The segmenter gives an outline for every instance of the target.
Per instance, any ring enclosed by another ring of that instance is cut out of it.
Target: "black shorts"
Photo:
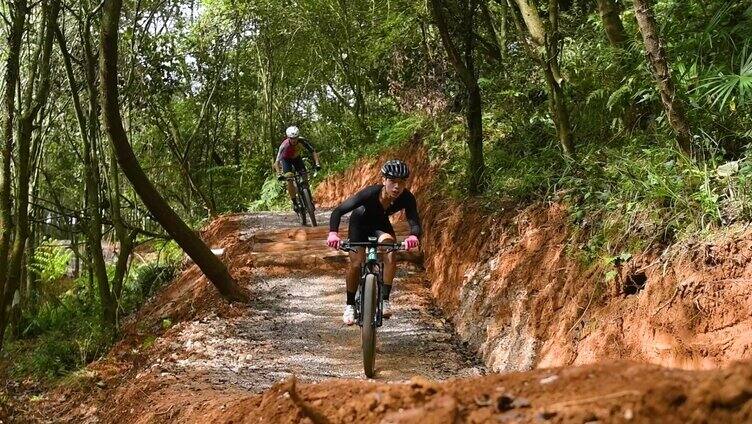
[[[298,157],[288,159],[282,158],[280,159],[282,167],[282,172],[285,173],[292,172],[295,170],[302,175],[306,175],[306,169],[305,164],[302,157],[298,155]]]
[[[374,221],[367,221],[364,216],[365,208],[361,206],[352,211],[349,222],[348,238],[352,242],[367,242],[369,237],[379,237],[384,233],[389,234],[395,237],[395,232],[388,218],[385,217],[382,219]]]

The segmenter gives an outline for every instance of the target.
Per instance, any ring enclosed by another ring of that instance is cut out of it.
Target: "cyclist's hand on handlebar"
[[[340,247],[341,241],[340,237],[339,237],[337,232],[333,231],[330,231],[327,240],[327,245],[332,248],[337,249]]]
[[[418,247],[419,243],[419,242],[418,238],[414,235],[409,235],[403,242],[403,246],[404,246],[406,250],[411,250]]]

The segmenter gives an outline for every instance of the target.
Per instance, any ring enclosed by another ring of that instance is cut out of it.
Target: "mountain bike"
[[[384,248],[383,252],[387,253],[405,249],[401,243],[378,243],[377,238],[371,237],[368,242],[351,242],[345,239],[340,246],[340,250],[351,252],[357,252],[356,247],[365,247],[365,260],[361,268],[361,276],[356,297],[355,311],[357,323],[361,328],[363,363],[365,375],[370,378],[374,376],[375,364],[376,329],[382,325],[383,315],[383,301],[382,297],[383,275],[383,262],[379,260],[379,253],[378,248]]]
[[[295,188],[296,196],[296,201],[299,207],[295,211],[302,225],[306,226],[309,218],[312,227],[316,227],[317,223],[315,213],[315,204],[314,204],[308,180],[307,174],[301,174],[297,170],[294,172],[289,172],[278,177],[280,181],[288,180],[288,179],[292,180]]]

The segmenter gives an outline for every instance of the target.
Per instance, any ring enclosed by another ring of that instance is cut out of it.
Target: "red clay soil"
[[[249,396],[228,396],[217,399],[200,409],[172,417],[177,422],[194,422],[198,418],[203,422],[287,422],[336,423],[346,422],[385,423],[421,423],[550,422],[554,423],[625,422],[698,423],[715,422],[749,422],[752,417],[752,371],[747,365],[738,365],[724,371],[690,372],[625,362],[613,362],[608,364],[487,376],[479,378],[436,383],[417,377],[407,384],[389,385],[351,381],[332,381],[314,385],[296,385],[294,380],[281,383],[261,395]]]
[[[649,365],[618,361],[604,364],[505,374],[437,383],[416,377],[406,384],[383,384],[352,380],[332,380],[317,384],[296,384],[293,379],[280,383],[261,394],[252,394],[231,388],[211,387],[191,381],[172,381],[166,378],[152,379],[127,386],[122,398],[132,403],[117,405],[110,416],[111,422],[146,423],[192,422],[199,423],[351,423],[477,423],[494,422],[525,423],[529,422],[574,423],[608,422],[717,423],[749,422],[752,418],[752,369],[744,363],[722,370],[692,372]],[[146,405],[140,403],[147,397],[153,401]]]

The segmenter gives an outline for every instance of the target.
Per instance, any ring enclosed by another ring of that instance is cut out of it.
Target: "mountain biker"
[[[293,174],[293,169],[305,177],[307,172],[302,158],[300,155],[300,148],[301,144],[312,156],[314,161],[314,167],[316,170],[320,169],[320,163],[317,153],[309,141],[299,136],[299,129],[295,126],[291,126],[286,129],[286,137],[281,144],[274,164],[274,168],[278,174],[279,179],[287,177],[287,190],[293,204],[293,208],[297,212],[301,206],[297,204],[295,187],[291,178]]]
[[[409,168],[402,160],[389,160],[381,167],[382,184],[368,186],[349,198],[332,211],[330,218],[330,229],[327,241],[329,247],[338,248],[341,242],[338,233],[341,216],[352,211],[349,223],[349,240],[353,242],[367,242],[369,237],[377,237],[379,242],[388,243],[395,243],[395,232],[389,220],[389,216],[404,209],[410,228],[410,234],[402,244],[409,250],[418,247],[421,228],[415,197],[406,187],[406,181],[409,176]],[[364,261],[365,251],[364,247],[359,247],[356,252],[349,252],[349,266],[346,276],[347,299],[342,321],[349,326],[355,323],[355,299],[360,276],[361,265]],[[384,258],[383,291],[383,316],[387,317],[391,315],[389,298],[395,273],[396,262],[393,253],[387,253]]]

